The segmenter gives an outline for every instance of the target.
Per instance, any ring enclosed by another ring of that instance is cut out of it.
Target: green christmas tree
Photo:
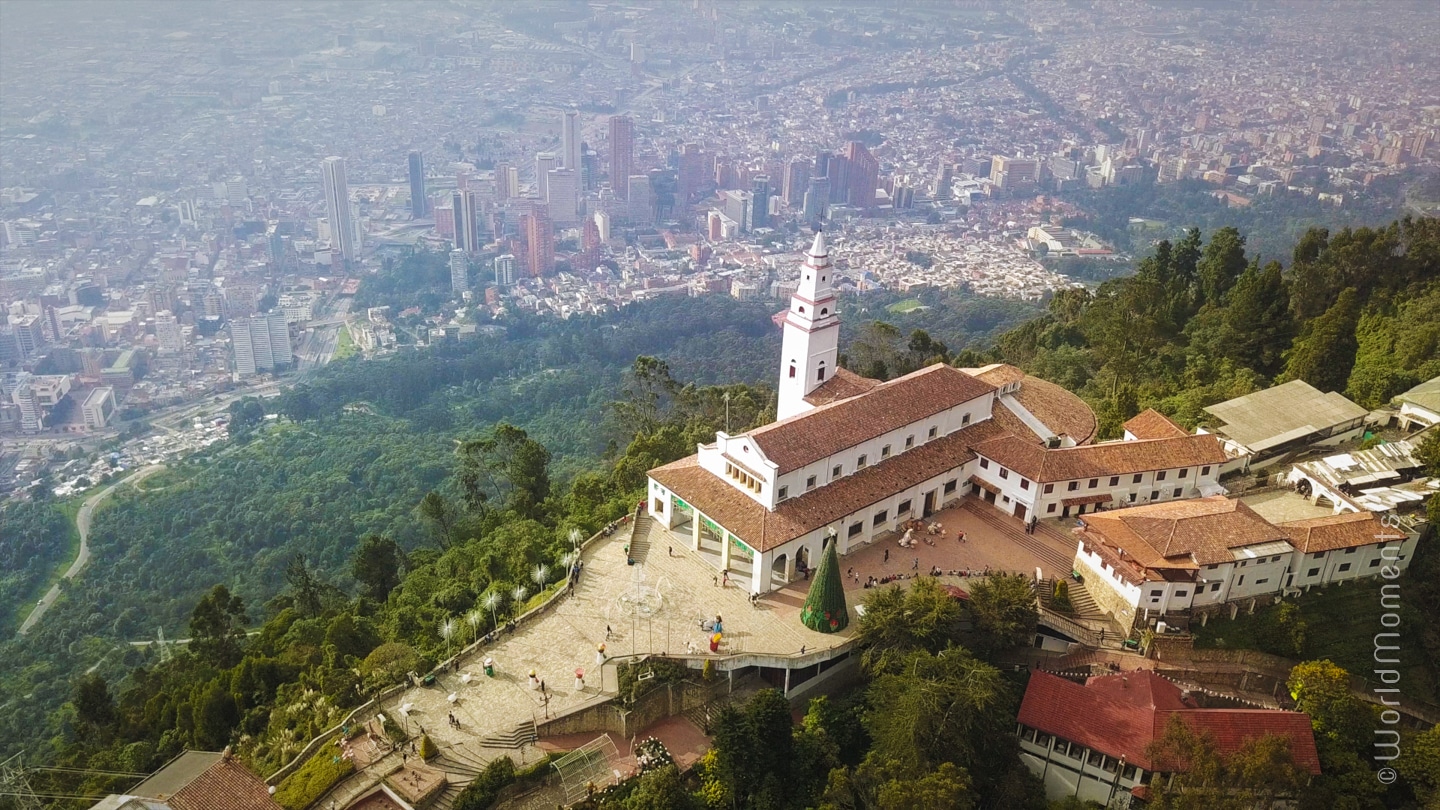
[[[833,538],[825,548],[802,609],[801,620],[804,625],[813,630],[824,633],[838,632],[848,626],[848,615],[835,543]]]

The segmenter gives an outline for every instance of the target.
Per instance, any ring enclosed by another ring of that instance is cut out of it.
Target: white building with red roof
[[[1152,745],[1162,738],[1172,717],[1178,717],[1197,733],[1210,736],[1221,758],[1237,751],[1248,741],[1271,735],[1287,738],[1293,764],[1312,775],[1321,773],[1310,717],[1303,713],[1268,709],[1202,708],[1174,683],[1153,672],[1143,671],[1090,677],[1083,684],[1041,671],[1032,672],[1017,719],[1022,762],[1044,782],[1048,799],[1061,800],[1070,795],[1109,807],[1129,807],[1132,794],[1141,796],[1154,775],[1175,772],[1182,768],[1154,759]]]
[[[1224,454],[1217,438],[1158,425],[1156,414],[1123,441],[1095,443],[1096,417],[1083,400],[1061,387],[1001,363],[971,370],[936,364],[890,381],[870,380],[838,367],[839,322],[826,243],[818,233],[803,267],[800,285],[781,321],[783,334],[777,422],[734,436],[722,431],[687,458],[650,470],[646,503],[652,516],[672,532],[689,536],[691,547],[754,593],[765,593],[790,581],[799,566],[814,565],[832,537],[842,554],[895,530],[906,520],[925,517],[966,495],[973,495],[1022,520],[1086,513],[1106,506],[1192,498],[1222,491],[1216,482]]]

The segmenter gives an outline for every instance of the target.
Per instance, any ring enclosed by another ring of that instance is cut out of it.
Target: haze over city
[[[1264,798],[1307,806],[1426,807],[1440,796],[1440,640],[1416,626],[1394,670],[1370,671],[1383,580],[1401,579],[1406,623],[1440,611],[1433,523],[1440,515],[1440,12],[1432,2],[1053,1],[762,2],[0,0],[0,661],[0,808],[637,807],[1183,807],[1259,794],[1250,765],[1272,750]],[[1397,760],[1371,759],[1370,727],[1396,730]],[[1204,786],[1174,751],[1200,750],[1221,776]],[[979,719],[964,729],[923,725],[948,709]],[[952,697],[945,707],[900,703],[933,687]],[[1372,690],[1395,675],[1403,706]]]

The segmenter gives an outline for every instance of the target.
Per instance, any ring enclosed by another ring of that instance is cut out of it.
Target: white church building
[[[823,234],[817,234],[784,319],[776,422],[739,435],[719,433],[693,455],[649,471],[647,506],[655,521],[691,540],[689,544],[755,593],[765,593],[793,579],[798,565],[817,565],[824,544],[833,539],[842,555],[896,528],[902,521],[930,514],[969,494],[1019,518],[1069,516],[1101,508],[1199,497],[1223,492],[1216,482],[1226,456],[1216,436],[1190,434],[1152,411],[1127,424],[1126,440],[1095,443],[1096,418],[1086,403],[1065,389],[1004,364],[966,370],[938,364],[886,382],[863,378],[838,366],[839,324],[832,269]]]

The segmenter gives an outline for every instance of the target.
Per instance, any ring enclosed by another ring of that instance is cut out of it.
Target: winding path
[[[112,483],[99,492],[86,499],[77,514],[76,523],[80,538],[80,547],[78,555],[62,576],[46,593],[20,627],[18,633],[23,635],[42,618],[44,614],[58,597],[62,582],[75,577],[84,568],[90,557],[88,538],[93,510],[104,499],[120,486],[126,484],[134,484],[166,467],[162,464],[148,466],[125,478]]]

